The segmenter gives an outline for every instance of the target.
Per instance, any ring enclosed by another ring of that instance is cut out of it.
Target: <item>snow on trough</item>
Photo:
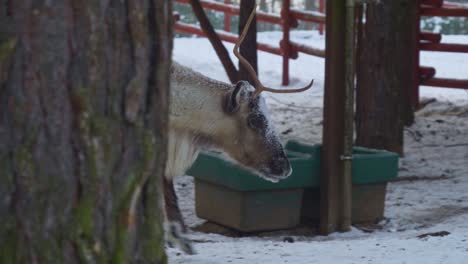
[[[468,263],[468,92],[463,90],[422,87],[421,94],[423,98],[433,97],[438,99],[416,114],[416,123],[405,131],[405,157],[400,161],[399,181],[388,184],[385,217],[377,230],[365,231],[355,228],[349,233],[335,233],[327,237],[319,236],[293,236],[284,242],[284,235],[234,238],[192,231],[190,235],[194,242],[198,255],[188,256],[175,249],[168,249],[169,263],[193,263],[197,264],[226,263],[275,263],[376,263],[381,264],[392,263],[457,264]],[[321,141],[324,72],[324,59],[300,54],[299,59],[291,61],[291,88],[306,85],[311,78],[315,79],[313,88],[301,94],[264,94],[275,126],[282,140],[297,138],[316,143]],[[228,81],[224,71],[208,41],[202,38],[179,38],[175,41],[174,60],[217,80]],[[422,52],[421,65],[436,67],[438,77],[468,79],[468,54]],[[176,187],[185,220],[191,228],[205,222],[195,216],[193,182],[191,177],[184,176],[176,179]],[[281,81],[281,57],[259,51],[260,80],[266,85],[279,88]],[[291,37],[296,41],[319,47],[324,47],[324,38],[314,32],[294,32]],[[259,39],[268,43],[277,43],[281,35],[271,32],[259,34]],[[443,42],[468,43],[468,36],[444,36]],[[226,43],[227,48],[232,50],[233,45]]]

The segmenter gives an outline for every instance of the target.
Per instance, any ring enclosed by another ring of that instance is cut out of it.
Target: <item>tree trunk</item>
[[[367,4],[366,23],[362,28],[359,39],[357,83],[356,126],[357,137],[356,144],[360,146],[384,149],[403,154],[403,126],[412,120],[412,111],[410,101],[410,94],[412,82],[414,58],[413,54],[416,34],[414,23],[420,23],[416,19],[417,1],[407,0],[381,0],[380,2],[371,1]]]
[[[160,188],[166,159],[169,73],[172,45],[171,1],[150,0],[132,1],[34,1],[17,0],[0,2],[0,263],[166,263],[161,216]]]
[[[207,36],[208,39],[212,45],[222,64],[226,72],[231,83],[236,83],[238,80],[238,71],[235,66],[229,55],[229,53],[216,33],[203,8],[199,0],[190,0],[191,5],[194,13],[200,23],[201,28]]]
[[[257,31],[256,26],[256,17],[254,17],[246,36],[243,42],[240,46],[240,52],[252,66],[257,73],[257,42],[256,35]],[[255,0],[241,0],[240,3],[239,28],[239,35],[241,34],[252,11],[255,6]],[[248,81],[252,85],[256,84],[243,65],[242,66],[239,61],[239,80],[244,80]]]

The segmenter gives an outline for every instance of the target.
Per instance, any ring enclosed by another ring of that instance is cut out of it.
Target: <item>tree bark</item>
[[[212,45],[222,64],[231,83],[235,83],[239,80],[238,77],[238,71],[230,57],[228,52],[221,40],[216,33],[205,12],[199,0],[190,0],[191,5],[194,13],[200,23],[200,25]]]
[[[252,66],[258,74],[257,57],[257,40],[256,35],[257,31],[256,27],[256,17],[254,17],[246,36],[243,42],[239,48],[240,52]],[[241,0],[240,3],[239,28],[239,35],[241,34],[252,11],[255,6],[255,0]],[[241,65],[239,61],[239,80],[244,80],[248,81],[252,85],[256,84],[243,65]]]
[[[0,2],[0,263],[166,263],[162,226],[160,191],[166,156],[169,84],[169,73],[172,45],[171,1],[150,0],[130,1],[34,1],[16,0]]]
[[[420,22],[416,20],[417,1],[405,0],[383,0],[379,1],[370,1],[367,5],[366,22],[361,31],[359,38],[359,42],[357,82],[356,127],[357,137],[356,144],[361,146],[388,150],[403,154],[403,133],[404,125],[411,122],[413,116],[410,101],[410,93],[412,84],[414,59],[413,54],[416,34],[414,24]]]

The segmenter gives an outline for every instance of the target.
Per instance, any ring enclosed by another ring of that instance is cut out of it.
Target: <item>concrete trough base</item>
[[[195,179],[195,186],[196,212],[198,217],[205,219],[218,224],[244,232],[251,232],[275,230],[292,228],[296,226],[300,223],[300,215],[303,190],[299,189],[274,190],[256,191],[238,191],[198,179]]]
[[[387,183],[377,183],[371,184],[353,185],[352,192],[352,224],[359,224],[376,223],[384,218],[384,213],[386,190]],[[302,211],[302,215],[306,220],[310,220],[318,222],[320,209],[320,195],[319,188],[308,188],[304,190]]]

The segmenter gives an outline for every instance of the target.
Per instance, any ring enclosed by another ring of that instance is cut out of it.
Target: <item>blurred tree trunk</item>
[[[160,191],[166,156],[169,84],[169,73],[172,45],[171,1],[150,0],[132,1],[34,1],[16,0],[0,2],[0,263],[166,263],[162,225]]]
[[[356,145],[387,150],[403,154],[403,131],[405,124],[412,123],[413,113],[410,100],[410,94],[413,81],[414,53],[416,38],[415,23],[419,23],[416,16],[417,6],[417,1],[407,0],[383,0],[379,2],[373,1],[367,2],[366,21],[358,37],[358,58],[356,112],[356,128],[357,136]]]
[[[240,47],[240,52],[249,62],[255,70],[258,73],[257,60],[257,38],[256,17],[254,17],[247,34],[243,42]],[[255,6],[255,0],[241,0],[240,3],[239,28],[239,37],[243,30],[250,15],[252,10]],[[254,85],[255,83],[244,67],[239,61],[239,80],[247,80],[250,84]]]

